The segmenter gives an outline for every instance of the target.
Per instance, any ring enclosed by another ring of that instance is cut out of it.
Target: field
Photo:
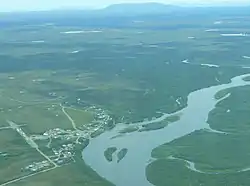
[[[216,14],[209,17],[209,13],[198,16],[191,14],[169,17],[169,15],[119,17],[119,21],[113,17],[91,17],[75,19],[70,14],[68,18],[46,17],[49,15],[20,16],[0,17],[0,159],[0,186],[52,186],[56,185],[93,186],[105,186],[113,185],[87,166],[82,158],[82,151],[92,139],[106,131],[116,127],[117,122],[128,124],[128,128],[122,131],[126,135],[138,130],[145,132],[164,128],[170,123],[179,120],[179,116],[171,117],[160,123],[145,125],[140,129],[132,123],[148,120],[159,117],[164,113],[173,113],[186,107],[189,93],[199,89],[230,82],[232,77],[250,72],[249,41],[246,37],[227,37],[222,34],[249,32],[249,15],[226,15]],[[225,134],[212,133],[207,131],[199,131],[154,149],[152,155],[156,160],[147,167],[147,179],[156,186],[182,186],[193,185],[215,186],[222,185],[233,186],[237,185],[248,186],[250,173],[242,170],[250,168],[249,156],[250,150],[246,144],[249,140],[249,86],[220,91],[216,96],[216,100],[231,92],[228,98],[218,103],[217,107],[210,113],[208,122],[213,129],[227,133]],[[118,162],[127,156],[129,150],[125,148],[118,152]],[[108,149],[104,155],[109,162],[115,149]],[[195,163],[196,172],[187,168],[187,161]],[[24,168],[34,164],[35,170]]]
[[[87,167],[81,159],[81,151],[84,147],[87,135],[91,134],[91,131],[95,125],[101,123],[91,124],[96,118],[97,110],[91,109],[87,106],[79,108],[80,104],[75,96],[75,103],[70,104],[66,100],[67,91],[48,82],[42,80],[49,78],[51,81],[53,78],[52,71],[24,71],[26,72],[2,73],[0,78],[1,84],[1,94],[0,99],[1,105],[0,116],[1,120],[0,131],[1,145],[0,160],[2,169],[0,175],[0,184],[16,185],[53,185],[62,183],[67,184],[82,184],[82,181],[86,182],[86,185],[101,185],[110,184],[98,177],[91,169]],[[33,139],[43,153],[53,160],[59,162],[64,160],[63,164],[56,168],[51,164],[36,171],[27,170],[24,168],[31,165],[35,162],[40,163],[47,160],[42,156],[33,148],[26,143],[24,138],[17,133],[14,129],[9,126],[8,121],[11,121],[19,125],[21,130],[27,135],[29,139]],[[74,150],[75,156],[73,159],[64,159],[60,158],[57,160],[53,149],[60,150],[66,144],[76,144],[74,148],[79,148],[79,150]],[[76,136],[74,125],[83,130],[81,136]],[[73,176],[69,179],[65,181],[65,175],[69,170]],[[56,134],[56,129],[61,129],[60,134]],[[47,132],[49,137],[43,136]],[[70,83],[70,77],[66,78]]]
[[[1,151],[0,158],[1,165],[0,176],[0,184],[2,184],[7,181],[9,181],[12,179],[27,175],[29,174],[29,172],[24,170],[24,168],[33,162],[40,161],[44,160],[45,159],[41,156],[33,149],[27,144],[26,143],[18,133],[9,129],[3,129],[5,130],[0,130],[1,139],[0,146]]]
[[[53,186],[57,184],[66,185],[81,185],[86,186],[90,185],[97,186],[112,186],[112,184],[99,177],[95,172],[85,165],[83,161],[81,160],[81,156],[79,156],[77,160],[76,158],[77,163],[67,165],[50,171],[36,176],[31,177],[9,185],[14,186],[30,186],[34,185],[45,186]],[[70,176],[68,176],[69,174],[70,172]]]

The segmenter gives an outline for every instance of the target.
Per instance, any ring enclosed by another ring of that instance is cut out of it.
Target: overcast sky
[[[184,5],[250,5],[250,0],[151,0],[153,1],[147,0],[0,0],[0,11],[15,11],[46,10],[50,9],[71,8],[99,8],[104,7],[111,4],[123,3],[154,2],[158,2],[167,4]]]

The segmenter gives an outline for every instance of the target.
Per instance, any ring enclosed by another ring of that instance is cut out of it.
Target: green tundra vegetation
[[[79,18],[75,19],[75,15],[58,14],[53,17],[49,11],[42,17],[36,13],[6,16],[0,16],[0,165],[0,185],[15,186],[69,186],[113,186],[106,180],[85,164],[81,151],[97,136],[108,130],[115,128],[117,123],[127,124],[128,128],[122,131],[123,135],[140,130],[146,131],[160,129],[178,120],[182,116],[173,116],[162,122],[146,125],[141,128],[133,127],[133,123],[160,117],[164,113],[173,113],[187,107],[188,94],[199,89],[230,82],[231,77],[249,73],[249,40],[244,37],[222,37],[222,33],[245,33],[249,31],[249,16],[244,15],[241,11],[230,16],[226,13],[212,13],[208,11],[196,15],[185,12],[179,16],[173,15],[136,16],[114,17],[89,17],[79,13]],[[226,133],[213,133],[206,131],[198,131],[152,150],[152,156],[157,160],[148,165],[146,172],[148,180],[156,186],[215,186],[222,185],[233,186],[237,185],[248,186],[250,182],[250,173],[244,170],[250,167],[248,142],[249,138],[249,87],[242,87],[234,89],[224,90],[216,95],[217,100],[230,93],[228,98],[218,103],[216,107],[209,115],[208,122],[213,129]],[[51,162],[43,172],[27,172],[25,167],[35,162],[46,161],[46,156],[54,158],[55,152],[63,145],[75,145],[74,156],[69,163],[62,166],[54,167]],[[129,150],[125,148],[117,152],[118,162],[122,162]],[[110,162],[114,148],[106,150],[104,155]],[[187,161],[194,163],[198,172],[190,169]],[[18,125],[18,130],[10,126],[10,121]],[[31,147],[32,138],[39,148]],[[218,20],[223,20],[223,24],[213,24]],[[84,31],[79,33],[69,33],[77,30]],[[20,135],[20,130],[27,136]],[[216,28],[220,31],[210,31]]]

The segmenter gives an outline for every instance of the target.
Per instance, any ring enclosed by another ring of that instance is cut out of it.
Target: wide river
[[[189,94],[187,107],[173,114],[166,114],[161,117],[151,121],[147,121],[139,123],[135,123],[134,125],[138,125],[158,122],[164,120],[166,117],[177,114],[181,114],[180,120],[170,124],[166,127],[160,130],[149,131],[145,132],[134,132],[115,138],[111,138],[118,135],[120,130],[128,126],[124,124],[118,124],[113,130],[105,132],[101,135],[91,140],[89,145],[82,151],[83,158],[86,163],[101,176],[118,186],[153,186],[147,179],[145,172],[146,167],[150,162],[154,161],[151,157],[152,150],[161,145],[167,143],[191,133],[197,130],[206,129],[211,129],[207,123],[207,121],[209,112],[214,109],[217,103],[228,96],[226,96],[220,100],[216,100],[214,97],[217,92],[224,89],[241,86],[250,85],[250,82],[246,82],[242,78],[250,76],[250,74],[245,74],[247,75],[238,76],[232,79],[231,83],[214,86],[196,91]],[[118,164],[115,158],[111,163],[107,161],[104,155],[104,151],[110,147],[117,147],[118,151],[124,148],[129,149],[126,155]]]

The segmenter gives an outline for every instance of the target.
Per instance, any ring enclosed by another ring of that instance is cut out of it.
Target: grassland
[[[29,125],[25,126],[25,131],[27,131],[30,133],[36,134],[40,134],[51,128],[54,128],[59,127],[63,129],[71,129],[72,127],[70,123],[65,116],[61,111],[61,109],[59,106],[55,107],[51,107],[51,105],[37,105],[33,106],[25,106],[20,109],[14,110],[15,115],[11,112],[6,113],[1,115],[1,117],[6,119],[7,120],[11,120],[17,123],[22,124],[27,124]]]
[[[84,127],[84,125],[91,123],[94,119],[94,114],[90,113],[92,112],[87,111],[79,110],[71,108],[67,108],[65,109],[68,114],[73,118],[74,118],[74,120],[77,125],[77,127]]]
[[[2,184],[13,179],[24,176],[29,175],[29,172],[24,170],[24,168],[33,162],[41,161],[45,160],[38,152],[30,147],[25,141],[17,132],[10,129],[3,129],[5,130],[0,130],[0,134],[1,138],[0,143],[0,151],[7,155],[5,156],[0,155],[0,162],[1,166],[0,173],[0,184]]]
[[[250,72],[248,68],[249,60],[242,57],[249,55],[249,41],[244,38],[221,37],[220,33],[247,32],[249,25],[248,17],[244,17],[245,21],[241,26],[227,23],[221,25],[213,25],[217,19],[224,19],[228,22],[230,18],[221,16],[209,18],[194,16],[184,23],[183,18],[165,19],[160,17],[150,18],[146,17],[135,18],[144,20],[140,23],[135,23],[133,16],[127,20],[107,24],[107,20],[100,19],[99,24],[92,26],[81,25],[87,20],[76,22],[66,18],[63,23],[51,24],[39,23],[33,20],[24,25],[18,23],[20,17],[11,27],[0,27],[0,128],[9,126],[7,119],[19,124],[23,124],[22,129],[29,137],[34,135],[40,137],[44,133],[57,128],[72,131],[76,127],[88,133],[87,125],[94,120],[93,106],[104,111],[113,118],[110,126],[97,130],[89,136],[94,137],[121,122],[128,124],[160,116],[164,113],[172,113],[187,106],[187,97],[190,92],[203,88],[229,82],[232,77]],[[249,180],[248,172],[240,173],[231,173],[223,176],[199,174],[186,168],[184,160],[174,161],[166,158],[171,155],[195,162],[198,168],[207,172],[220,171],[236,171],[249,163],[247,157],[249,150],[244,144],[248,139],[248,109],[247,92],[243,95],[234,90],[230,91],[232,95],[226,100],[231,100],[230,104],[226,102],[219,103],[216,109],[210,113],[209,122],[212,128],[232,133],[232,136],[202,132],[196,133],[163,146],[153,152],[153,156],[159,159],[148,167],[147,171],[148,179],[156,185],[166,185],[170,184],[174,186],[193,184],[195,186],[200,184],[211,186],[223,185],[225,182],[232,186],[239,185],[248,186]],[[77,145],[75,162],[16,182],[8,185],[28,186],[39,185],[43,186],[66,185],[106,186],[111,184],[99,176],[85,164],[81,157],[81,150],[89,143],[89,139],[75,136],[69,140],[62,138],[53,139],[42,136],[45,140],[35,140],[41,150],[48,156],[52,156],[53,152],[48,146],[56,149],[67,143],[75,143],[82,141],[82,145]],[[43,158],[35,151],[27,145],[23,138],[11,129],[1,129],[0,134],[0,151],[14,153],[9,157],[0,157],[0,184],[27,174],[21,169],[34,161],[39,161]],[[83,30],[97,30],[102,32],[92,32],[77,34],[64,34],[68,31]],[[170,122],[175,122],[179,118],[169,118],[160,128],[164,127]],[[122,159],[127,153],[126,149],[122,149],[118,158]],[[139,128],[128,127],[123,133],[132,132]],[[204,63],[218,65],[219,67],[200,66]],[[221,30],[217,32],[205,31],[212,28]],[[229,144],[237,146],[234,152]],[[236,155],[235,151],[242,151],[241,155]],[[237,105],[237,110],[231,109],[233,105]],[[69,117],[63,112],[63,108],[68,113]],[[184,59],[188,59],[188,63],[183,63]],[[234,162],[228,167],[228,161]],[[178,175],[183,175],[183,179]]]
[[[147,20],[143,23],[129,24],[125,29],[104,27],[97,32],[91,32],[76,34],[67,34],[63,32],[78,30],[97,30],[93,28],[84,28],[80,26],[30,25],[22,27],[13,27],[0,30],[6,37],[1,39],[5,45],[1,51],[2,61],[7,61],[0,70],[6,74],[6,82],[10,76],[15,78],[15,83],[19,85],[20,89],[30,89],[27,100],[32,98],[43,99],[51,91],[62,97],[68,97],[71,101],[77,97],[86,102],[103,107],[115,115],[119,121],[123,118],[128,123],[154,117],[160,112],[173,112],[186,106],[186,97],[190,92],[206,86],[228,82],[232,76],[248,72],[250,69],[242,69],[242,66],[246,66],[250,63],[241,56],[247,55],[247,41],[240,38],[223,37],[219,34],[224,32],[246,32],[245,25],[239,28],[232,25],[217,25],[224,31],[208,32],[209,28],[214,28],[213,19],[204,22],[197,18],[192,18],[186,25],[179,19],[165,23],[161,20],[157,21]],[[199,66],[203,63],[218,65],[222,68],[212,68]],[[5,93],[16,98],[21,90]],[[180,62],[187,58],[190,63],[186,65]],[[27,87],[20,87],[23,81],[27,83]],[[203,28],[194,27],[193,24],[203,25]],[[177,98],[181,98],[181,104],[176,104]],[[44,79],[35,83],[31,80]],[[40,40],[45,43],[31,43]],[[70,53],[78,50],[78,53]]]
[[[54,154],[50,148],[57,149],[66,143],[73,143],[77,140],[83,143],[78,146],[77,157],[74,162],[64,166],[49,170],[52,166],[46,170],[33,176],[30,172],[23,169],[34,162],[40,162],[46,159],[38,153],[35,149],[31,148],[17,132],[10,128],[5,127],[10,127],[6,120],[10,120],[22,126],[22,129],[28,136],[41,135],[46,132],[58,128],[65,130],[73,130],[72,123],[62,110],[63,106],[79,128],[90,123],[94,118],[93,113],[83,108],[71,107],[67,107],[63,97],[67,92],[61,89],[57,86],[53,86],[44,79],[53,79],[53,71],[37,71],[35,72],[27,71],[19,73],[2,73],[0,79],[1,83],[1,89],[0,100],[1,104],[0,117],[0,138],[1,144],[0,148],[3,155],[8,154],[6,157],[0,156],[1,168],[0,175],[0,184],[2,184],[17,179],[21,179],[7,185],[52,185],[64,183],[69,184],[103,185],[112,185],[102,179],[93,172],[90,168],[86,166],[81,158],[81,150],[86,146],[87,140],[82,138],[69,140],[54,139],[38,140],[35,141],[38,145],[41,151],[48,156],[53,156]],[[72,176],[66,180],[65,177],[66,173],[71,172]],[[67,82],[71,82],[70,77]],[[53,95],[49,94],[57,92]]]
[[[101,178],[90,168],[82,161],[81,156],[81,147],[77,153],[78,155],[76,158],[76,163],[70,164],[50,171],[36,176],[31,177],[9,185],[14,186],[30,186],[34,185],[45,186],[53,186],[58,184],[65,185],[79,185],[90,186],[88,185],[95,186],[112,186],[112,184]],[[65,175],[70,175],[71,176],[67,176]]]

